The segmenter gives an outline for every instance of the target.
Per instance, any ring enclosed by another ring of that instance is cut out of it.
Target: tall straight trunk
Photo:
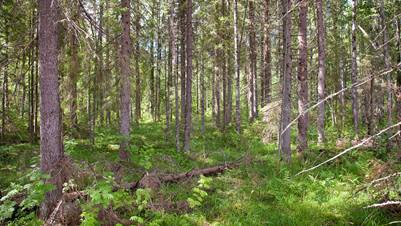
[[[175,66],[173,62],[174,58],[172,56],[172,52],[175,51],[175,46],[171,45],[173,44],[172,35],[174,27],[174,5],[171,5],[172,3],[170,2],[170,12],[168,22],[169,39],[168,40],[168,60],[167,58],[168,64],[168,68],[166,80],[166,107],[166,132],[167,134],[170,127],[170,114],[171,110],[170,101],[170,93],[171,81],[173,73],[174,67]]]
[[[3,138],[6,132],[6,124],[7,116],[6,111],[7,113],[8,97],[8,66],[7,62],[6,65],[4,68],[2,83],[2,121],[1,132],[0,137]],[[6,40],[5,43],[7,47],[5,51],[5,57],[8,58],[8,26],[6,18],[5,20],[4,18],[6,26],[5,39]]]
[[[154,36],[152,32],[150,39],[150,62],[150,68],[151,66],[150,73],[150,100],[151,114],[153,121],[156,121],[155,116],[155,105],[156,107],[155,100],[155,78],[154,55]]]
[[[388,71],[391,67],[390,57],[388,47],[388,34],[386,24],[386,20],[384,6],[384,0],[381,0],[380,5],[380,14],[383,36],[383,52],[385,67]],[[387,126],[391,126],[393,122],[393,99],[392,82],[391,73],[386,74],[387,90]],[[391,136],[392,132],[390,129],[389,133]],[[392,142],[388,142],[389,145]]]
[[[241,133],[241,119],[240,98],[240,55],[239,42],[238,21],[238,4],[237,0],[234,0],[233,12],[234,18],[234,49],[235,55],[234,53],[235,63],[235,69],[236,89],[236,129],[237,133]]]
[[[180,41],[180,70],[181,92],[181,121],[185,123],[185,111],[186,107],[185,106],[186,102],[185,97],[186,99],[186,27],[186,20],[187,22],[186,16],[187,0],[180,0],[180,7],[179,5],[180,13],[180,17],[179,21],[180,25],[180,34],[181,32]]]
[[[204,60],[202,54],[201,57],[201,66],[200,79],[201,91],[200,89],[201,95],[201,130],[202,134],[205,133],[205,97],[206,93],[205,80]]]
[[[280,143],[281,143],[281,150],[287,163],[291,161],[291,143],[290,134],[291,128],[289,125],[291,117],[291,82],[292,78],[291,65],[292,61],[291,48],[291,14],[292,0],[282,0],[283,27],[283,65],[282,96],[281,115],[282,127]]]
[[[255,16],[254,1],[252,0],[248,0],[249,6],[249,22],[250,20],[249,29],[249,63],[250,61],[249,69],[250,73],[249,74],[249,78],[248,82],[250,99],[250,114],[249,116],[250,122],[253,122],[257,114],[257,97],[256,88],[257,90],[256,83],[256,57],[257,59],[256,50],[256,44],[255,21]]]
[[[111,81],[112,76],[111,63],[110,54],[111,50],[110,45],[110,31],[109,26],[106,26],[105,30],[107,47],[105,55],[106,58],[105,63],[105,72],[106,76],[109,76]],[[111,90],[112,88],[111,82],[105,82],[105,99],[107,100],[106,115],[106,122],[107,126],[111,126],[111,103],[110,98],[112,94]],[[111,2],[107,1],[105,7],[106,11],[110,11],[110,3]],[[108,20],[108,18],[106,22],[107,24]]]
[[[396,84],[396,89],[395,94],[396,98],[397,114],[397,120],[398,122],[401,121],[401,70],[399,67],[397,71]],[[396,57],[398,58],[397,63],[398,64],[400,64],[401,62],[401,38],[400,40],[401,34],[401,25],[400,18],[398,15],[396,22],[395,21],[396,29],[397,47],[398,53]],[[399,128],[400,135],[399,133],[398,139],[398,143],[400,146],[401,134],[401,125]]]
[[[140,22],[141,17],[140,10],[140,1],[138,0],[136,1],[135,10],[135,14],[136,12],[135,19],[135,30],[136,34],[135,45],[135,93],[135,121],[138,125],[140,118],[141,120],[141,82],[140,67],[139,63],[140,57],[140,31],[141,27]]]
[[[318,46],[318,101],[321,102],[318,106],[318,116],[317,120],[318,138],[318,144],[322,144],[325,140],[324,128],[325,121],[324,123],[325,113],[325,104],[323,101],[325,97],[325,77],[326,65],[325,67],[326,54],[325,45],[326,47],[324,17],[323,13],[322,0],[316,0],[317,20],[317,24]]]
[[[170,4],[169,27],[170,28],[169,35],[169,39],[171,50],[170,48],[171,54],[171,73],[174,85],[175,107],[175,143],[176,151],[180,151],[180,142],[179,140],[180,136],[180,132],[179,109],[179,103],[178,80],[178,57],[177,50],[178,46],[176,44],[176,28],[174,18],[175,4],[175,0],[170,0]]]
[[[155,99],[156,104],[155,108],[156,114],[156,120],[159,121],[160,121],[160,114],[161,100],[160,102],[161,96],[161,73],[162,53],[162,48],[161,35],[160,30],[161,30],[160,26],[158,26],[157,39],[157,51],[156,68],[157,72],[156,79],[156,94]]]
[[[190,149],[191,130],[192,124],[192,67],[192,55],[193,39],[192,16],[192,0],[187,0],[186,19],[186,67],[186,96],[185,116],[184,139],[184,151],[189,151]]]
[[[97,61],[98,63],[97,68],[98,66],[96,73],[97,73],[96,84],[95,92],[97,93],[96,98],[95,104],[98,114],[101,128],[104,124],[104,71],[103,44],[103,14],[104,8],[103,3],[104,2],[100,1],[99,10],[99,19],[98,23],[99,29],[97,37],[98,38],[97,45]]]
[[[29,131],[29,139],[31,143],[33,143],[35,138],[34,131],[34,112],[35,108],[34,97],[35,75],[34,59],[35,57],[35,47],[37,46],[32,45],[31,52],[30,50],[29,57],[30,72],[29,83],[29,115],[28,125]],[[34,31],[35,17],[36,16],[34,12],[32,12],[31,33],[31,39],[34,39],[35,33]]]
[[[357,137],[359,134],[359,115],[357,89],[354,85],[354,84],[357,80],[358,75],[357,74],[357,50],[356,29],[356,22],[357,24],[356,18],[357,0],[352,0],[352,24],[351,45],[351,51],[352,59],[351,80],[352,86],[351,90],[352,102],[353,120],[354,126],[354,131]]]
[[[129,146],[130,124],[131,120],[130,116],[131,102],[130,72],[130,55],[131,51],[130,26],[130,0],[121,0],[121,6],[124,10],[121,20],[123,31],[121,39],[121,48],[120,55],[121,64],[120,97],[120,132],[122,139],[120,146],[120,151],[119,155],[121,160],[127,160],[129,156],[128,148]]]
[[[78,60],[78,47],[77,38],[75,34],[75,31],[71,30],[70,33],[70,44],[71,48],[70,69],[69,88],[68,92],[69,108],[71,128],[75,133],[78,128],[77,112],[77,81],[79,69],[77,68],[79,67]],[[76,7],[74,7],[73,18],[71,19],[75,22],[77,22],[78,13]]]
[[[307,141],[308,119],[308,112],[306,112],[307,107],[309,99],[308,94],[308,79],[307,54],[308,50],[307,39],[307,20],[308,6],[307,1],[299,0],[299,33],[298,37],[299,47],[299,53],[298,76],[298,109],[300,116],[298,119],[298,145],[297,149],[298,153],[302,155],[303,151],[308,147]]]
[[[265,0],[264,9],[264,28],[263,57],[263,79],[264,87],[263,85],[264,90],[263,91],[265,103],[264,101],[263,105],[271,103],[271,85],[272,81],[271,68],[271,59],[270,38],[270,23],[269,25],[270,19],[269,10],[270,4],[270,0]]]
[[[60,104],[58,76],[58,38],[57,25],[59,20],[58,15],[58,0],[40,0],[38,8],[39,14],[39,43],[40,65],[40,94],[41,98],[40,109],[40,151],[41,155],[40,166],[42,172],[51,175],[47,182],[51,183],[55,185],[55,189],[46,193],[45,198],[40,209],[40,215],[41,219],[46,219],[54,209],[62,194],[62,186],[64,173],[60,167],[61,162],[64,156],[62,134],[62,125]]]
[[[215,101],[216,121],[216,125],[219,129],[221,126],[221,107],[220,109],[221,97],[220,88],[221,72],[219,62],[220,61],[219,50],[215,50],[216,55],[214,65],[214,85]]]

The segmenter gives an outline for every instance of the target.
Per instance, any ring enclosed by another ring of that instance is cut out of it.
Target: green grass
[[[370,172],[370,160],[380,157],[375,150],[355,151],[312,172],[298,176],[294,175],[305,167],[313,166],[338,152],[333,143],[329,143],[322,149],[311,142],[310,149],[306,154],[307,160],[304,164],[297,161],[294,154],[293,163],[289,166],[278,161],[276,144],[263,144],[258,137],[257,129],[249,127],[244,130],[243,136],[238,136],[230,127],[225,134],[208,125],[206,134],[202,135],[196,130],[193,135],[191,153],[175,152],[173,130],[166,137],[162,123],[145,123],[132,129],[131,162],[124,165],[128,170],[124,178],[127,181],[137,180],[145,172],[168,173],[183,172],[196,168],[211,166],[237,160],[246,154],[251,156],[251,162],[214,177],[210,187],[207,191],[208,195],[200,206],[189,211],[168,209],[160,212],[148,210],[138,213],[148,225],[291,225],[383,225],[396,219],[392,216],[380,210],[362,208],[375,201],[369,194],[362,192],[354,194],[356,187],[364,182],[366,174]],[[120,142],[116,131],[109,129],[101,129],[96,132],[96,145],[92,146],[87,140],[77,140],[69,139],[65,141],[65,152],[79,165],[92,164],[99,175],[110,172],[110,163],[118,162],[118,151],[110,149],[110,145],[116,145]],[[1,189],[5,190],[18,176],[38,165],[38,146],[28,145],[0,146],[1,164]],[[192,189],[197,186],[198,179],[194,178],[178,183],[163,184],[159,192],[153,194],[155,203],[161,197],[174,203],[187,200],[193,194]],[[83,189],[91,184],[91,180],[79,185]],[[124,212],[123,215],[129,218],[133,213]]]

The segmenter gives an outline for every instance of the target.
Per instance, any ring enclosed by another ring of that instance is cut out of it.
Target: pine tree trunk
[[[308,5],[307,1],[299,0],[299,33],[298,37],[299,45],[299,55],[298,78],[298,109],[300,116],[298,120],[298,145],[297,150],[301,157],[303,152],[308,146],[307,142],[308,120],[308,112],[305,112],[307,109],[309,99],[308,94],[308,78],[307,55],[308,51],[307,36],[307,21]]]
[[[135,81],[135,123],[139,124],[138,123],[141,118],[141,82],[140,67],[139,63],[140,59],[140,32],[141,28],[140,21],[141,17],[140,10],[140,1],[138,0],[136,1],[135,14],[136,12],[135,27],[136,36],[135,45]]]
[[[180,0],[180,21],[179,19],[180,25],[180,30],[181,34],[180,39],[180,70],[181,92],[181,121],[185,123],[185,115],[186,108],[185,106],[186,102],[185,97],[186,99],[186,45],[186,21],[187,21],[186,17],[187,0]]]
[[[255,16],[254,1],[252,0],[248,0],[249,6],[249,22],[250,20],[249,29],[249,63],[250,61],[249,69],[250,73],[249,74],[248,86],[249,86],[250,109],[250,113],[249,118],[250,122],[254,122],[256,115],[257,117],[257,95],[256,88],[257,90],[256,83],[256,57],[257,59],[256,50],[256,45],[255,22]]]
[[[121,6],[124,10],[121,20],[123,31],[121,39],[121,49],[120,53],[121,57],[121,78],[120,99],[121,97],[120,106],[120,132],[122,139],[120,146],[120,159],[127,160],[129,156],[128,149],[129,145],[130,127],[130,122],[131,120],[130,115],[131,103],[130,96],[131,98],[130,75],[130,55],[131,51],[130,26],[130,0],[121,0]]]
[[[326,52],[325,47],[326,45],[324,17],[323,13],[322,0],[317,0],[316,3],[317,14],[318,46],[318,101],[321,102],[318,106],[318,117],[317,121],[318,137],[318,144],[323,144],[325,141],[325,135],[324,131],[325,123],[325,104],[323,101],[325,97],[325,74],[326,68],[325,64],[326,56]]]
[[[235,51],[234,49],[235,55],[234,53],[235,61],[235,69],[236,89],[236,129],[237,133],[241,133],[241,119],[240,98],[240,57],[239,42],[238,21],[238,5],[237,0],[234,0],[233,12],[234,18],[234,45]]]
[[[70,45],[71,50],[70,69],[69,88],[68,92],[69,108],[71,128],[73,131],[73,135],[74,133],[78,129],[77,112],[77,81],[79,69],[78,58],[78,45],[77,41],[78,41],[74,31],[70,31]],[[77,22],[78,16],[77,7],[74,6],[73,18],[71,19],[75,22]]]
[[[264,82],[263,91],[265,103],[264,101],[263,105],[271,103],[271,85],[272,81],[271,68],[271,52],[270,45],[271,47],[270,40],[270,16],[269,14],[270,0],[265,0],[264,9],[264,31],[263,58],[263,80]]]
[[[190,149],[191,132],[192,124],[192,89],[191,91],[192,85],[192,56],[193,36],[192,31],[193,33],[192,24],[192,0],[187,0],[186,23],[186,66],[187,71],[186,72],[186,97],[185,116],[184,139],[184,151],[189,151]]]
[[[290,134],[291,128],[289,125],[291,117],[291,82],[292,78],[291,65],[292,61],[291,48],[291,14],[292,0],[282,0],[283,27],[283,76],[282,95],[281,116],[282,126],[280,144],[281,142],[281,150],[287,163],[291,161],[291,143]]]
[[[351,77],[352,89],[351,87],[352,103],[353,119],[354,127],[354,131],[357,137],[358,137],[359,133],[359,107],[358,100],[357,89],[354,85],[354,84],[357,80],[358,76],[357,73],[357,55],[356,24],[356,16],[357,0],[352,0],[352,24],[351,45],[352,65]]]
[[[64,156],[62,136],[62,125],[60,104],[58,76],[58,36],[57,27],[59,19],[58,16],[58,0],[40,0],[38,8],[39,14],[39,43],[40,65],[40,94],[41,98],[40,107],[40,150],[41,156],[40,167],[42,172],[50,175],[48,182],[55,185],[55,189],[46,193],[45,198],[40,209],[40,215],[41,219],[46,219],[52,211],[62,194],[63,174],[60,167],[61,162]]]

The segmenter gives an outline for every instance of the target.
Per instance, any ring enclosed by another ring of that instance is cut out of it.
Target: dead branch
[[[373,204],[374,205],[370,205],[366,207],[364,207],[365,209],[368,208],[379,208],[391,205],[401,205],[401,201],[386,201],[388,202]]]
[[[319,164],[308,169],[303,170],[296,174],[295,176],[297,176],[306,172],[312,171],[313,170],[329,162],[334,160],[347,153],[362,146],[366,143],[373,139],[373,138],[377,137],[386,132],[389,130],[390,130],[401,125],[401,121],[398,122],[398,123],[388,127],[375,134],[371,136],[359,143],[343,151],[331,158]]]

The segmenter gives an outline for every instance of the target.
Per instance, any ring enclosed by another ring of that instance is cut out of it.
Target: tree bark
[[[179,19],[181,33],[180,40],[180,70],[181,92],[181,121],[185,123],[185,115],[186,108],[185,106],[186,102],[185,97],[186,99],[186,45],[186,22],[187,22],[186,15],[187,17],[186,12],[188,6],[187,4],[187,0],[180,0],[180,21]]]
[[[235,55],[234,53],[235,61],[235,69],[236,89],[236,129],[237,133],[241,133],[241,119],[240,98],[240,56],[239,43],[238,22],[238,5],[237,0],[234,0],[233,12],[234,18],[234,45],[235,51],[234,49]]]
[[[39,43],[40,65],[40,93],[41,97],[40,110],[40,150],[41,156],[40,167],[42,172],[50,175],[48,182],[55,185],[55,189],[46,193],[45,198],[40,209],[40,215],[41,219],[46,219],[52,211],[62,194],[63,174],[62,169],[59,165],[64,155],[63,146],[61,113],[59,93],[58,72],[58,34],[57,30],[58,18],[58,0],[40,0],[38,8],[39,14]]]
[[[256,50],[256,45],[255,22],[255,16],[254,1],[252,0],[248,0],[249,6],[249,18],[248,18],[250,22],[249,27],[249,63],[250,61],[249,70],[249,80],[248,80],[250,104],[250,113],[249,117],[250,123],[254,121],[257,115],[257,104],[256,79],[257,81],[256,74],[256,57],[257,59]]]
[[[68,92],[69,108],[71,128],[74,134],[78,128],[77,111],[77,81],[79,69],[78,56],[78,45],[77,41],[78,41],[74,30],[71,30],[70,33],[70,47],[71,45],[70,68],[69,89]],[[77,5],[76,7],[74,3],[73,11],[73,15],[72,19],[74,22],[78,22],[78,18]]]
[[[120,85],[121,83],[120,94],[120,132],[122,139],[120,146],[120,151],[119,155],[121,160],[127,160],[129,156],[128,148],[129,146],[130,124],[131,120],[130,114],[131,104],[131,100],[130,73],[130,56],[131,50],[130,27],[130,0],[121,0],[121,6],[124,10],[121,20],[123,31],[121,39],[121,49],[120,53],[121,57],[121,78]]]
[[[357,0],[352,0],[352,21],[351,48],[352,62],[351,77],[352,89],[351,87],[352,103],[353,119],[354,127],[354,131],[357,137],[358,137],[359,133],[359,109],[358,100],[357,89],[354,85],[354,84],[357,80],[358,74],[357,76],[358,71],[357,64],[357,50],[356,29],[356,22],[357,24],[356,18]]]
[[[308,94],[308,78],[307,55],[308,50],[307,37],[307,21],[308,5],[307,1],[299,0],[299,33],[298,37],[299,47],[299,54],[298,77],[298,109],[300,116],[298,120],[298,145],[297,150],[301,157],[304,151],[308,146],[307,142],[308,120],[309,116],[308,112],[305,112],[307,108],[309,99]]]
[[[141,17],[140,10],[140,1],[138,0],[136,1],[135,12],[136,13],[135,20],[135,30],[136,34],[135,45],[135,76],[136,74],[135,81],[135,123],[139,124],[138,123],[141,118],[141,82],[140,67],[139,63],[140,57],[140,32],[141,28],[140,21]]]
[[[187,59],[186,66],[186,101],[185,121],[184,134],[184,151],[189,151],[190,149],[191,132],[192,122],[192,65],[192,55],[193,37],[192,30],[193,32],[192,25],[192,0],[187,0],[186,23],[186,61]]]
[[[271,59],[270,28],[270,16],[269,14],[270,0],[265,0],[264,9],[264,33],[263,56],[264,60],[263,61],[263,75],[264,91],[263,89],[264,98],[265,102],[261,104],[265,105],[271,103],[271,85],[272,81],[271,68]]]
[[[282,98],[281,113],[282,127],[280,143],[281,143],[281,150],[287,163],[291,162],[291,142],[290,135],[291,127],[289,126],[291,115],[291,82],[292,78],[291,65],[292,61],[291,46],[291,14],[292,0],[282,0],[283,27],[283,73]]]
[[[325,78],[326,68],[325,64],[326,58],[326,54],[325,45],[326,47],[325,29],[322,0],[317,0],[316,3],[317,14],[318,46],[318,101],[321,102],[318,106],[318,117],[317,121],[318,137],[318,144],[323,144],[325,141],[325,135],[324,131],[325,123],[325,105],[324,101],[325,95]]]

